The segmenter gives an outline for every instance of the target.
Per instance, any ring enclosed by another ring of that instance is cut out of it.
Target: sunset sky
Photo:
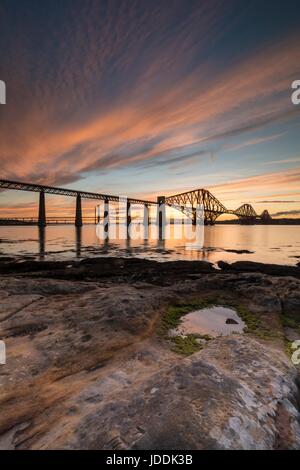
[[[7,83],[7,105],[0,105],[0,178],[40,183],[106,193],[141,197],[155,200],[157,195],[169,195],[197,188],[207,188],[231,210],[244,203],[252,203],[259,214],[265,207],[273,214],[300,217],[300,105],[296,106],[291,103],[291,83],[300,78],[300,1],[168,0],[50,0],[0,0],[0,79]],[[5,191],[0,193],[0,217],[36,214],[37,196],[31,193]],[[68,198],[47,196],[49,214],[72,213],[75,200]]]

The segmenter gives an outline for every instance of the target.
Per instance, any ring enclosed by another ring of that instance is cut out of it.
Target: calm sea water
[[[70,225],[60,226],[47,226],[43,232],[32,226],[20,226],[0,227],[0,256],[13,256],[21,259],[33,257],[37,259],[58,260],[102,256],[139,257],[161,261],[174,260],[205,260],[215,263],[220,260],[228,261],[249,260],[270,263],[293,265],[300,261],[300,226],[255,225],[251,226],[235,225],[219,225],[205,227],[203,248],[193,249],[187,248],[184,240],[173,239],[158,241],[153,239],[145,240],[120,240],[111,238],[107,241],[99,240],[96,234],[96,229],[94,225],[86,225],[80,230]],[[251,253],[235,253],[235,250],[246,250]]]

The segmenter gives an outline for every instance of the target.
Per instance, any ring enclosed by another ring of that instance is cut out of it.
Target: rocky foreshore
[[[0,339],[6,341],[7,363],[0,366],[0,448],[5,449],[300,449],[300,398],[298,372],[290,357],[290,343],[300,337],[300,267],[269,265],[248,262],[220,263],[218,269],[206,262],[181,261],[160,263],[139,259],[102,258],[60,262],[17,261],[4,258],[0,260]],[[178,351],[165,334],[166,316],[171,307],[208,304],[235,306],[247,326],[245,332],[203,341],[200,348],[190,355],[184,350]]]

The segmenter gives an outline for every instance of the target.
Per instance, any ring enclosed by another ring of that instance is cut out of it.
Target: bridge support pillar
[[[44,191],[41,191],[39,195],[39,211],[38,226],[41,227],[45,227],[46,225],[46,216],[45,199],[45,195]]]
[[[76,199],[76,210],[75,225],[76,227],[80,227],[83,225],[82,218],[82,214],[81,199],[81,195],[79,194],[77,194]]]
[[[164,238],[165,238],[165,231],[166,215],[165,196],[158,196],[157,198],[158,208],[158,212],[157,217],[158,215],[158,222],[159,238],[160,240]]]
[[[104,222],[103,220],[104,226],[104,232],[107,233],[109,232],[109,200],[107,199],[105,199],[104,204]]]

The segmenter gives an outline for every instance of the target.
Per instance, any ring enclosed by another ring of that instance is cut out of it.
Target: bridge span
[[[38,226],[46,226],[46,216],[45,193],[67,196],[76,198],[75,226],[83,226],[83,221],[81,203],[82,198],[104,201],[107,211],[109,202],[119,202],[123,200],[127,202],[127,211],[129,212],[131,204],[139,204],[147,207],[156,204],[155,202],[134,198],[128,198],[112,195],[70,189],[54,187],[45,185],[26,183],[0,179],[0,188],[9,190],[27,191],[39,193],[39,207]]]
[[[197,207],[202,207],[204,212],[204,223],[207,225],[212,225],[220,215],[227,214],[235,215],[240,219],[241,223],[253,223],[258,219],[259,219],[266,223],[272,219],[267,209],[263,211],[259,216],[250,204],[244,204],[235,210],[229,210],[209,191],[205,189],[197,189],[195,190],[189,191],[172,196],[166,197],[161,196],[160,200],[161,204],[165,203],[170,206],[176,207],[196,224],[197,212]],[[200,217],[203,217],[200,212]]]
[[[230,214],[237,216],[242,223],[254,223],[258,219],[266,223],[272,218],[266,209],[259,216],[250,204],[244,204],[235,210],[229,210],[209,191],[205,189],[198,189],[171,196],[157,196],[157,202],[135,198],[129,198],[92,192],[69,189],[37,184],[18,182],[4,179],[0,179],[0,189],[5,190],[10,190],[27,191],[39,193],[39,207],[38,218],[35,223],[43,228],[47,223],[46,212],[45,193],[54,194],[72,197],[76,197],[75,226],[79,227],[83,225],[83,220],[81,202],[82,198],[104,201],[104,213],[103,218],[106,219],[109,212],[109,202],[127,202],[127,226],[131,220],[130,211],[131,205],[135,204],[144,206],[144,218],[149,224],[149,206],[156,206],[158,210],[159,227],[163,225],[164,218],[163,214],[167,205],[180,211],[192,220],[193,224],[196,224],[197,218],[202,217],[204,212],[204,224],[214,224],[219,215]],[[95,223],[99,222],[100,218],[95,209]],[[201,216],[196,208],[200,207],[203,209]],[[5,224],[5,219],[2,219],[2,225]],[[17,218],[9,219],[17,222]],[[25,217],[22,222],[26,223]],[[53,218],[57,220],[60,218]]]

